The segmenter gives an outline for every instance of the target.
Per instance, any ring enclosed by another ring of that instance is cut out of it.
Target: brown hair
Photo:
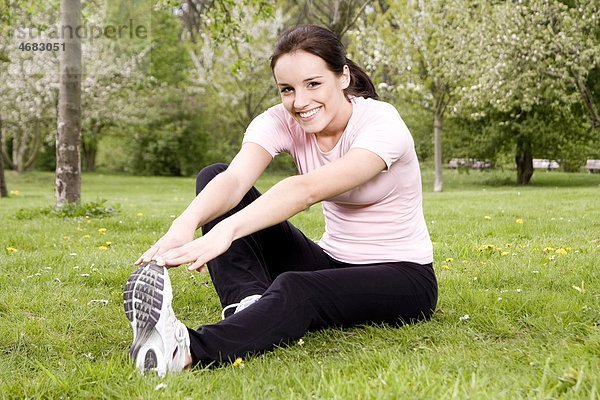
[[[301,50],[319,57],[325,61],[331,71],[341,76],[343,68],[346,64],[350,72],[350,84],[344,91],[346,96],[352,96],[378,99],[378,95],[375,89],[373,82],[365,71],[352,61],[346,57],[345,49],[341,42],[332,32],[325,28],[315,25],[300,25],[285,32],[280,36],[275,45],[273,54],[270,59],[271,70],[273,70],[279,57],[286,54]]]

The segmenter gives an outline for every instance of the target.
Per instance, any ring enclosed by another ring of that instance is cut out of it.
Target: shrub
[[[205,155],[207,150],[206,134],[203,130],[203,124],[200,117],[191,115],[187,113],[178,113],[165,119],[153,121],[141,128],[140,132],[134,135],[130,142],[129,163],[132,173],[140,175],[187,176],[195,174],[206,164]]]

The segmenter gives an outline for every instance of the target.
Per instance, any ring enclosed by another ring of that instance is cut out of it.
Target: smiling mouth
[[[319,112],[322,107],[318,107],[306,112],[299,112],[298,115],[302,118],[304,119],[309,118],[313,116],[317,113]]]

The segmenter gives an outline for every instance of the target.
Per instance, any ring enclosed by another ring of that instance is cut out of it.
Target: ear
[[[343,68],[342,74],[340,76],[340,81],[342,88],[343,89],[344,89],[348,88],[350,84],[351,78],[349,67],[346,64]]]

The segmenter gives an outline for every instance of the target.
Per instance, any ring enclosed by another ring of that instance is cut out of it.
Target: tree
[[[147,50],[115,51],[116,44],[109,41],[102,40],[92,44],[84,43],[82,47],[86,65],[86,75],[81,84],[81,139],[82,163],[85,171],[94,171],[96,166],[96,158],[100,140],[107,129],[115,126],[120,123],[134,123],[143,118],[140,114],[147,112],[141,104],[143,99],[149,96],[159,96],[157,92],[152,90],[144,81],[154,81],[145,69],[140,68],[148,54]]]
[[[314,23],[329,28],[338,38],[342,39],[348,30],[354,26],[367,7],[371,6],[374,0],[335,0],[331,1],[319,0],[293,0],[294,8],[287,11],[292,17],[296,24],[307,23]]]
[[[3,145],[3,134],[2,136],[3,129],[3,125],[2,116],[0,113],[0,198],[7,197],[8,193],[6,181],[5,176],[4,166]],[[0,46],[0,68],[3,69],[4,65],[3,64],[10,61],[3,48]],[[0,32],[4,33],[7,27],[7,25],[4,21],[0,21]],[[2,11],[4,11],[4,6],[1,7]]]
[[[65,49],[60,56],[60,77],[56,152],[56,208],[61,207],[68,203],[75,203],[80,201],[81,195],[81,168],[80,157],[81,135],[81,40],[75,32],[76,27],[81,26],[81,0],[61,0],[60,5],[62,32],[72,32],[63,38],[65,45]]]
[[[8,195],[7,187],[4,170],[4,166],[3,157],[1,153],[0,154],[0,197],[7,197]],[[0,116],[0,143],[2,143],[2,120]]]
[[[477,83],[467,90],[462,100],[469,103],[476,118],[499,117],[507,139],[514,143],[518,184],[528,184],[533,174],[533,158],[535,154],[548,153],[560,143],[566,140],[569,144],[586,141],[592,130],[598,130],[598,99],[593,96],[591,75],[600,64],[600,48],[598,44],[600,31],[599,18],[600,5],[596,1],[578,0],[571,5],[555,0],[494,4],[480,28],[483,43],[479,48],[481,61],[471,79]]]
[[[11,7],[5,12],[12,18],[10,26],[6,20],[0,23],[5,34],[0,35],[0,58],[2,62],[2,72],[0,82],[0,107],[3,119],[3,140],[1,148],[8,166],[20,173],[31,167],[41,144],[55,118],[56,94],[55,70],[57,62],[56,51],[22,51],[19,47],[20,43],[40,42],[40,38],[27,27],[34,26],[34,20],[40,25],[52,24],[52,2],[33,1],[27,8],[23,4],[13,3],[2,7]]]
[[[205,120],[204,126],[211,133],[207,147],[207,161],[220,161],[233,157],[239,148],[242,134],[251,120],[269,106],[273,105],[278,99],[268,61],[272,51],[272,46],[282,27],[285,19],[281,12],[261,8],[260,0],[247,1],[244,8],[239,4],[231,5],[227,15],[223,10],[203,9],[204,15],[200,20],[199,30],[193,33],[194,42],[189,45],[189,54],[193,64],[193,70],[189,73],[190,84],[187,91],[202,95],[203,101],[202,113]],[[229,28],[217,27],[215,22],[224,16],[229,15]],[[183,13],[182,19],[188,14]]]
[[[472,45],[477,42],[473,22],[479,18],[480,10],[475,2],[435,0],[429,1],[402,0],[393,2],[378,2],[382,14],[375,19],[363,22],[356,33],[356,40],[362,48],[370,48],[370,59],[366,60],[367,68],[378,73],[386,87],[392,87],[408,96],[416,94],[419,102],[431,113],[433,124],[435,174],[434,191],[440,193],[443,189],[442,164],[442,136],[444,116],[449,106],[456,98],[455,92],[464,80],[465,71],[472,68]],[[379,27],[376,31],[370,27],[375,24]]]

